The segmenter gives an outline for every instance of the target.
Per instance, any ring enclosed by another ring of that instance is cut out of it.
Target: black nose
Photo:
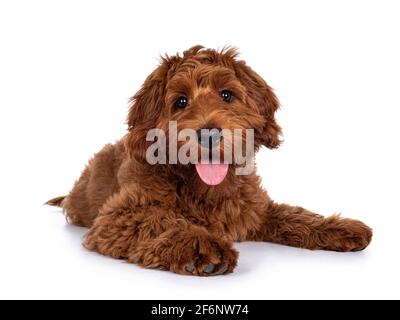
[[[204,127],[202,128],[197,130],[197,134],[199,143],[204,147],[207,148],[217,147],[222,139],[222,133],[221,135],[222,129],[220,128],[216,128]]]

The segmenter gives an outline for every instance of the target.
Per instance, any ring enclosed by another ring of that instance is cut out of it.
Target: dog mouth
[[[220,184],[225,178],[228,172],[229,164],[219,163],[199,163],[195,165],[196,169],[197,172],[201,180],[208,185],[214,186]]]

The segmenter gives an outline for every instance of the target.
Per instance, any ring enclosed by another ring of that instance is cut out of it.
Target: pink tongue
[[[203,182],[209,185],[217,185],[223,181],[228,171],[229,164],[204,164],[198,163],[200,164],[196,164],[196,170],[200,177]]]

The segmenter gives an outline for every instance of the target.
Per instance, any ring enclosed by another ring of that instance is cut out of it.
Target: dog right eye
[[[179,97],[175,104],[175,105],[177,108],[181,108],[181,109],[186,107],[188,105],[188,101],[187,97],[183,96]]]

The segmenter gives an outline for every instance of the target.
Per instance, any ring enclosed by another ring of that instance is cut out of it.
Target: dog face
[[[144,158],[149,144],[146,140],[146,136],[149,130],[155,128],[161,129],[168,134],[170,121],[176,121],[178,133],[183,129],[192,129],[198,132],[202,129],[227,129],[232,132],[236,129],[254,129],[254,146],[256,151],[262,145],[272,148],[279,147],[281,130],[276,122],[274,115],[279,106],[277,98],[264,80],[242,61],[237,60],[237,52],[233,49],[218,51],[196,46],[184,52],[183,56],[178,55],[164,58],[158,68],[151,73],[144,83],[141,89],[131,99],[132,103],[128,116],[129,133],[127,141],[127,148],[134,157]],[[224,151],[232,152],[233,148],[226,148],[225,144],[234,145],[225,137],[219,144],[221,159]],[[203,140],[199,139],[197,145],[200,151],[204,147]],[[184,142],[176,141],[178,147]]]

